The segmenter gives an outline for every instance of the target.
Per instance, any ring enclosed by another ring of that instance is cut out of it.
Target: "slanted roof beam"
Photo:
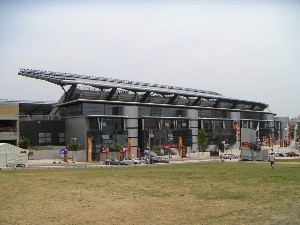
[[[167,104],[173,104],[177,98],[178,96],[178,94],[174,94],[170,99]]]
[[[213,106],[214,108],[218,108],[221,102],[221,100],[219,98]]]
[[[251,106],[249,110],[254,110],[256,106],[256,104],[251,104]]]
[[[65,92],[65,98],[63,102],[65,102],[69,101],[72,97],[72,96],[74,93],[76,89],[77,85],[78,84],[73,84],[67,92]],[[62,87],[64,90],[63,86]]]
[[[109,96],[108,95],[107,100],[111,100],[115,93],[116,93],[117,89],[118,88],[113,87],[115,88],[111,88],[113,89],[111,90]]]
[[[240,102],[233,102],[233,105],[229,108],[232,109],[236,109],[236,108],[239,103]]]
[[[139,101],[143,103],[144,103],[150,95],[151,92],[150,91],[146,91],[141,100]]]
[[[198,105],[201,100],[201,97],[199,97],[194,101],[195,102],[191,105],[194,106]]]

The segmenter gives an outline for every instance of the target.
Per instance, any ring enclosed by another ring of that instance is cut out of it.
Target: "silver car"
[[[124,158],[123,162],[127,163],[128,165],[133,164],[140,164],[142,163],[138,160],[133,158]]]
[[[223,157],[225,159],[232,159],[239,158],[239,156],[232,154],[224,154]]]
[[[141,163],[145,164],[149,164],[149,162],[148,158],[140,158],[138,159]]]

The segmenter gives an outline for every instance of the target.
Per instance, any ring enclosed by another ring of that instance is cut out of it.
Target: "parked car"
[[[111,159],[104,159],[103,162],[104,165],[110,165]]]
[[[299,157],[299,154],[298,154],[294,152],[289,152],[285,155],[288,157]]]
[[[119,161],[120,165],[128,165],[128,163],[122,160]]]
[[[223,158],[226,159],[232,159],[239,158],[239,156],[237,155],[231,154],[227,154],[227,153],[223,155]]]
[[[279,152],[275,152],[275,157],[284,157],[284,154]]]
[[[150,157],[150,161],[151,165],[153,163],[158,163],[158,161],[157,157]]]
[[[149,159],[147,158],[146,158],[143,157],[138,159],[140,162],[145,164],[149,164]]]
[[[110,161],[110,165],[120,165],[120,161],[117,159],[111,159]]]
[[[160,163],[168,163],[170,162],[162,157],[157,157],[157,162]]]
[[[23,163],[18,163],[14,166],[17,167],[25,167],[25,164]]]
[[[124,158],[123,162],[129,164],[129,165],[132,164],[140,164],[142,163],[138,160],[133,158]]]

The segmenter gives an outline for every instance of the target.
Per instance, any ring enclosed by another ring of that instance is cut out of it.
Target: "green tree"
[[[81,145],[80,144],[80,143],[75,140],[73,140],[69,142],[67,146],[68,151],[72,151],[72,162],[74,162],[74,157],[73,153],[74,151],[78,151],[79,150]]]
[[[197,139],[198,141],[198,145],[199,151],[204,151],[204,148],[207,144],[208,143],[208,139],[206,135],[205,129],[202,129],[198,131]]]
[[[154,145],[152,148],[155,152],[158,152],[160,150],[159,146]]]
[[[23,149],[28,149],[28,148],[30,145],[30,139],[27,137],[25,137],[21,136],[18,143],[18,147],[22,148]]]
[[[67,147],[68,151],[78,151],[79,150],[81,145],[80,144],[80,143],[76,141],[72,141],[68,143]]]
[[[122,146],[120,145],[122,144],[116,143],[113,144],[113,149],[116,151],[120,151]]]

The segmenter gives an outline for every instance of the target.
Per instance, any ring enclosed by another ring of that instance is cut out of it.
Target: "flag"
[[[295,131],[299,130],[298,129],[298,124],[297,122],[294,128]]]
[[[288,130],[288,125],[286,125],[285,130]]]

